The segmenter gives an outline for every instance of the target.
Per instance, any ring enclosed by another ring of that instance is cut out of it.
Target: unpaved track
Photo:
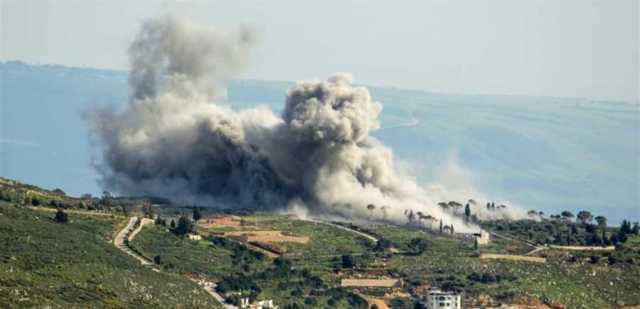
[[[130,242],[133,238],[129,236],[133,234],[134,229],[139,231],[143,226],[142,222],[139,227],[135,229],[135,224],[139,218],[135,217],[131,217],[128,223],[116,236],[113,242],[116,247],[122,251],[138,260],[142,265],[154,265],[150,261],[134,252],[124,243],[127,238]],[[155,271],[160,271],[153,267]]]
[[[494,232],[490,232],[491,235],[501,238],[517,242],[523,243],[533,248],[532,250],[524,254],[524,256],[529,256],[533,255],[538,252],[548,249],[548,247],[546,246],[540,246],[534,243],[527,241],[525,241],[511,237],[500,234]]]
[[[131,217],[126,227],[121,230],[114,239],[114,245],[119,249],[139,261],[142,265],[151,267],[152,271],[161,272],[160,268],[156,268],[152,262],[133,251],[127,246],[125,245],[124,240],[133,241],[134,237],[141,231],[144,225],[153,223],[153,220],[145,218],[141,219],[140,225],[136,228],[134,228],[138,218],[136,217]],[[212,296],[226,309],[239,309],[236,306],[225,303],[223,297],[216,292],[215,289],[216,285],[212,282],[204,280],[197,280],[192,278],[188,278],[199,285],[208,293]]]
[[[577,251],[614,251],[616,247],[612,246],[608,246],[604,247],[598,246],[565,246],[549,245],[549,248],[562,250]]]
[[[503,260],[522,261],[529,262],[542,263],[546,263],[546,259],[544,258],[528,256],[520,255],[498,254],[481,254],[479,259],[499,259]]]
[[[121,217],[122,215],[117,213],[105,212],[90,211],[82,210],[66,209],[62,209],[65,213],[74,214],[86,215],[93,216],[107,216],[109,217],[113,216],[117,217]],[[52,208],[40,206],[41,207],[29,206],[27,207],[28,209],[39,211],[53,212],[57,212],[59,210],[56,208]]]
[[[312,220],[304,220],[310,222],[327,225],[352,233],[356,234],[360,236],[370,240],[375,243],[378,241],[378,238],[360,231],[346,227],[341,225],[326,221]]]

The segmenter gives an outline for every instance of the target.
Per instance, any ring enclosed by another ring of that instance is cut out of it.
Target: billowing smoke
[[[224,95],[225,83],[245,66],[254,35],[247,28],[228,33],[201,27],[180,19],[168,17],[147,21],[130,48],[130,102],[124,111],[103,110],[94,114],[91,121],[101,154],[97,167],[105,187],[123,194],[162,196],[178,202],[219,207],[243,207],[273,209],[302,206],[308,213],[361,217],[375,217],[407,222],[406,210],[412,210],[463,229],[462,221],[439,206],[444,188],[424,187],[397,172],[391,150],[369,135],[379,127],[378,117],[383,107],[373,100],[366,88],[353,86],[351,75],[344,73],[337,74],[326,81],[300,82],[289,91],[282,116],[274,115],[267,107],[237,111],[213,103]]]

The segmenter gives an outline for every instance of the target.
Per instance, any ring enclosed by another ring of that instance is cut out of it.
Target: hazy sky
[[[335,71],[351,71],[359,83],[455,93],[514,94],[598,98],[639,99],[639,0],[592,1],[512,1],[380,1],[366,0],[278,1],[240,0],[220,1],[188,0],[178,1],[1,0],[0,59],[94,67],[123,69],[127,67],[126,47],[143,19],[168,12],[193,18],[199,22],[230,28],[240,24],[251,24],[260,34],[250,68],[243,77],[276,80],[293,80],[323,78]]]

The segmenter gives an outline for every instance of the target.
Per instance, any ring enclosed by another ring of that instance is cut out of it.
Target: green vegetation
[[[547,258],[547,264],[538,264],[510,261],[483,261],[477,258],[483,252],[521,254],[528,251],[526,245],[518,242],[494,238],[490,246],[482,246],[476,251],[472,242],[463,242],[459,240],[417,230],[385,225],[376,227],[369,227],[385,238],[391,240],[395,246],[407,250],[417,238],[425,238],[428,247],[422,255],[399,254],[391,256],[390,265],[405,281],[409,289],[414,289],[426,284],[439,286],[444,289],[464,291],[467,296],[472,298],[481,295],[491,296],[496,302],[508,303],[514,296],[528,296],[552,303],[560,303],[570,308],[614,308],[623,304],[640,304],[640,293],[637,289],[640,283],[640,269],[638,262],[640,255],[640,236],[634,236],[616,251],[610,253],[568,252],[556,250],[541,251]],[[592,261],[591,256],[597,256],[597,262]]]
[[[213,308],[217,306],[215,300],[197,285],[180,276],[158,273],[142,266],[135,260],[118,250],[110,242],[116,228],[124,225],[123,217],[91,216],[68,214],[67,224],[59,224],[54,221],[54,212],[32,210],[6,203],[0,201],[0,308],[20,308],[49,306],[53,308],[173,308],[177,307],[204,308]]]
[[[130,244],[138,251],[148,258],[152,260],[157,256],[162,261],[159,266],[165,270],[183,274],[197,274],[205,276],[215,281],[227,276],[240,273],[263,269],[267,262],[263,255],[249,250],[244,246],[223,238],[212,237],[205,240],[195,241],[174,235],[161,225],[146,226]]]
[[[105,191],[101,197],[94,197],[89,194],[85,194],[81,197],[72,197],[65,194],[61,189],[47,190],[28,184],[24,184],[14,180],[0,177],[0,201],[3,201],[20,205],[58,209],[57,208],[106,212],[117,214],[129,215],[134,212],[142,212],[149,217],[153,215],[152,211],[151,204],[166,204],[168,201],[156,198],[144,198],[114,197],[109,192]]]
[[[638,223],[633,225],[628,221],[624,220],[619,228],[607,228],[606,223],[606,218],[601,216],[596,217],[598,224],[591,224],[587,212],[583,211],[579,213],[584,218],[576,222],[563,219],[523,220],[514,221],[506,220],[500,220],[483,222],[482,226],[487,229],[522,240],[538,244],[548,244],[570,246],[604,246],[620,244],[625,242],[629,235],[638,234]]]
[[[8,202],[0,202],[0,307],[31,307],[35,306],[108,308],[181,307],[216,307],[212,297],[184,276],[204,278],[218,283],[218,290],[231,302],[238,302],[241,296],[255,300],[273,299],[280,308],[367,308],[366,299],[385,298],[392,308],[420,308],[419,302],[428,286],[465,292],[465,306],[477,306],[481,296],[489,307],[508,304],[518,297],[538,299],[549,304],[561,304],[568,308],[611,308],[640,304],[640,227],[626,220],[619,228],[608,226],[606,217],[593,215],[587,211],[565,211],[546,219],[541,212],[529,211],[532,220],[479,222],[469,207],[456,202],[441,203],[441,207],[454,211],[466,221],[479,223],[494,234],[490,244],[483,245],[455,233],[453,229],[427,214],[406,210],[407,224],[403,226],[384,224],[358,225],[339,223],[346,227],[378,238],[376,243],[361,235],[329,224],[294,219],[283,215],[242,212],[226,226],[211,226],[207,223],[214,210],[195,207],[157,207],[151,199],[116,198],[105,192],[101,198],[65,196],[62,190],[49,191],[0,178],[0,199]],[[115,248],[110,242],[115,232],[125,226],[128,219],[122,214],[155,217],[155,225],[146,225],[128,246],[155,263],[161,272],[155,272]],[[482,253],[525,255],[543,244],[572,245],[615,246],[615,251],[566,251],[546,247],[532,254],[546,258],[546,263],[479,259]],[[224,234],[231,231],[280,231],[283,236],[308,236],[308,242],[253,242],[247,245]],[[340,279],[353,278],[400,278],[404,285],[389,296],[390,288],[340,288]],[[282,256],[275,259],[257,251],[256,246],[277,253]],[[370,217],[385,208],[369,205]],[[486,209],[493,211],[507,206],[488,203]],[[191,233],[201,234],[203,239],[193,240],[187,236]]]
[[[248,275],[241,274],[224,278],[219,284],[217,290],[224,294],[240,291],[241,295],[233,294],[230,298],[236,305],[241,297],[248,297],[252,299],[274,299],[285,308],[367,308],[367,301],[356,293],[340,288],[333,288],[327,285],[321,277],[305,269],[300,270],[293,268],[290,261],[281,257],[274,260],[273,265],[265,270]]]

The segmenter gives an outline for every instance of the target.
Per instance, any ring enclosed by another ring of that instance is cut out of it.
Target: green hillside
[[[599,227],[591,223],[559,218],[532,220],[483,222],[483,227],[492,233],[490,244],[476,247],[475,242],[460,235],[427,230],[419,222],[400,226],[383,223],[360,224],[305,221],[285,215],[245,211],[224,212],[159,203],[166,202],[148,198],[93,197],[71,198],[59,190],[49,191],[0,177],[0,308],[48,307],[55,308],[213,308],[220,306],[205,290],[188,280],[187,276],[203,278],[217,283],[217,291],[233,304],[245,296],[253,300],[273,299],[282,309],[301,308],[369,308],[373,302],[385,303],[392,308],[418,308],[430,287],[461,292],[466,306],[496,306],[511,304],[603,309],[640,304],[640,238],[637,226]],[[114,234],[125,226],[131,216],[155,216],[161,217],[153,224],[145,225],[128,246],[154,263],[159,272],[143,266],[113,245]],[[398,287],[341,288],[341,279],[399,279]],[[189,229],[203,238],[193,240],[179,232],[179,218],[186,222],[197,212],[200,219]],[[607,251],[575,251],[550,245],[594,246],[599,249],[608,244],[603,238],[616,245]],[[535,262],[483,258],[487,253],[539,259]],[[56,209],[64,209],[69,222],[58,224],[54,218]],[[599,240],[592,235],[606,236]]]
[[[115,229],[123,224],[124,217],[114,216],[105,217],[69,214],[69,222],[64,224],[53,222],[53,212],[28,209],[24,207],[0,201],[0,308],[24,308],[48,306],[52,308],[214,308],[218,306],[214,299],[194,283],[180,276],[158,273],[142,266],[113,246],[110,242]]]

